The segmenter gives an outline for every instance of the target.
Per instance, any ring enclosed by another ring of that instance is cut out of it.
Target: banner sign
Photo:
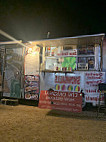
[[[26,75],[25,78],[24,89],[25,87],[25,99],[38,100],[39,90],[39,75],[34,75],[36,76],[32,75],[28,76],[30,75]]]
[[[80,88],[81,80],[80,76],[77,75],[73,76],[65,76],[55,75],[55,90],[58,91],[67,91],[71,92],[69,91],[74,92],[80,92]]]
[[[87,72],[85,73],[85,77],[84,82],[85,80],[84,85],[84,92],[86,96],[86,102],[93,102],[97,104],[98,103],[99,95],[98,85],[99,83],[103,83],[105,80],[105,73],[103,72]]]
[[[60,52],[62,53],[58,53],[57,56],[65,56],[63,57],[72,56],[77,56],[77,49],[73,49],[71,50],[64,50]]]
[[[46,91],[42,90],[40,94],[39,104],[39,108],[53,109],[66,111],[75,112],[81,112],[82,110],[82,95],[80,95],[80,93],[67,92],[55,91]]]

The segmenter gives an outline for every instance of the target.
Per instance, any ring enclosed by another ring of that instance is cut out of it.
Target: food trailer
[[[49,102],[42,104],[48,96],[41,101],[42,94],[48,94],[48,90],[52,90],[54,92],[50,95],[53,97],[58,95],[60,97],[54,99],[62,99],[61,95],[66,100],[71,100],[77,96],[78,100],[74,101],[82,100],[81,97],[78,98],[83,91],[84,96],[83,103],[83,108],[87,103],[91,103],[94,106],[98,105],[99,93],[98,88],[98,84],[106,81],[105,73],[106,71],[106,62],[105,64],[106,56],[106,45],[105,34],[96,34],[94,35],[87,35],[72,37],[68,37],[53,39],[47,39],[35,41],[29,41],[26,43],[24,43],[25,47],[17,43],[20,46],[15,46],[11,48],[6,46],[0,49],[6,49],[2,52],[6,55],[2,57],[6,59],[4,60],[5,68],[3,65],[3,76],[2,87],[9,90],[3,91],[3,96],[6,97],[6,96],[16,98],[21,98],[26,100],[30,100],[39,101],[40,107],[45,106],[49,104],[48,108],[51,108],[51,104],[55,104],[56,107],[60,102],[51,101],[50,105]],[[68,104],[63,101],[62,101],[60,109],[67,110],[69,105],[72,105],[69,101]],[[101,97],[101,102],[103,99]],[[75,105],[73,109],[75,110]]]
[[[86,104],[90,103],[94,106],[98,105],[99,95],[98,84],[106,81],[105,73],[106,71],[105,60],[106,56],[104,55],[105,53],[104,38],[105,34],[97,34],[93,35],[86,35],[82,36],[70,37],[54,39],[49,39],[38,41],[32,41],[28,42],[32,45],[35,45],[39,47],[40,47],[40,52],[39,56],[40,62],[40,92],[43,90],[50,90],[48,89],[62,93],[69,92],[74,93],[78,93],[83,92],[84,94],[83,108]],[[42,104],[41,102],[41,106],[47,106],[47,104]],[[103,101],[103,98],[101,98],[101,101]],[[43,101],[40,101],[45,103],[44,99]],[[50,108],[50,106],[47,107]],[[46,102],[49,103],[51,102]]]

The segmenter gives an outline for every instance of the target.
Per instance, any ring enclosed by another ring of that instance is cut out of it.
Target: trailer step
[[[19,104],[17,99],[1,99],[1,103],[5,105],[10,105],[15,106]]]

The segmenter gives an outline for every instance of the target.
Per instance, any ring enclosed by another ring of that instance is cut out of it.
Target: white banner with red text
[[[99,96],[100,93],[98,89],[98,85],[99,83],[103,83],[105,80],[105,72],[95,72],[91,71],[93,72],[86,72],[84,78],[85,76],[84,81],[84,86],[85,100],[86,102],[90,102],[94,104],[95,105],[97,105],[98,104]],[[103,101],[103,97],[101,97],[101,101]]]

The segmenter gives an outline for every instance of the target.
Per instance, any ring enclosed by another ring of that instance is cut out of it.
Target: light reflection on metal
[[[34,56],[37,52],[41,52],[40,51],[39,47],[35,46],[29,46],[28,48],[27,46],[26,53],[29,54],[33,54]]]

